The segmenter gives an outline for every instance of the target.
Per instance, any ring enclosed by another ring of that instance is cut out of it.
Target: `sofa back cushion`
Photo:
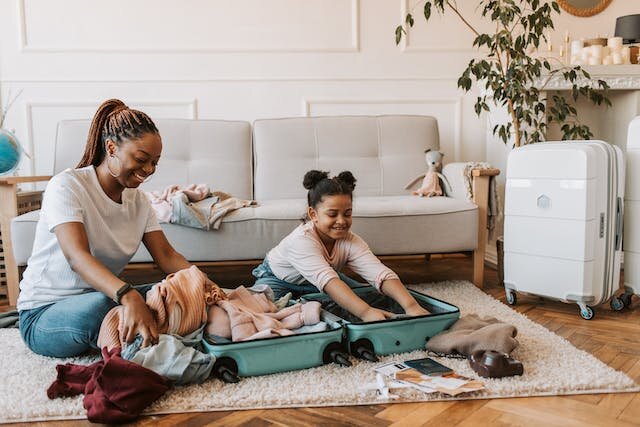
[[[140,187],[148,191],[159,190],[170,184],[186,185],[193,183],[203,183],[209,185],[212,190],[222,190],[240,198],[252,199],[251,130],[251,123],[239,121],[168,119],[154,120],[160,132],[163,143],[162,155],[156,172],[152,178]],[[65,120],[58,123],[55,151],[54,173],[76,166],[83,153],[91,120]]]
[[[355,195],[372,196],[403,195],[408,193],[403,187],[411,180],[426,170],[424,155],[426,149],[439,149],[439,138],[436,118],[427,116],[411,116],[390,115],[386,116],[354,116],[275,119],[258,120],[254,122],[254,196],[256,200],[300,198],[307,196],[302,184],[303,175],[310,169],[329,170],[332,176],[349,169],[357,179]]]

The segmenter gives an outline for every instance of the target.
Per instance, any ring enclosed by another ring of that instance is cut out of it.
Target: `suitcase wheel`
[[[631,307],[632,294],[628,293],[623,293],[620,298],[624,306],[628,308]]]
[[[585,305],[581,305],[580,308],[580,316],[586,320],[591,320],[594,316],[595,313],[592,307]]]
[[[610,302],[610,306],[612,310],[616,311],[620,311],[624,309],[625,305],[622,299],[614,295],[611,299]]]
[[[348,355],[344,353],[341,344],[336,342],[333,342],[326,347],[323,353],[323,361],[325,364],[332,363],[336,363],[342,366],[349,367],[353,365],[348,359]]]
[[[377,362],[378,359],[373,348],[373,344],[369,340],[365,339],[360,339],[350,344],[350,350],[351,354],[361,359],[367,360],[373,362]]]
[[[516,305],[517,301],[517,297],[515,292],[511,290],[507,290],[505,291],[506,295],[506,300],[509,305]]]
[[[238,370],[237,364],[232,358],[226,357],[221,358],[217,359],[214,365],[213,370],[214,375],[222,380],[226,383],[238,383],[240,379],[237,374]]]

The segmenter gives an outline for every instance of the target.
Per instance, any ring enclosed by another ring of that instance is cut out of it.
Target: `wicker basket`
[[[32,191],[30,192],[21,192],[17,193],[18,211],[19,215],[35,210],[40,209],[42,200],[42,191]],[[0,228],[0,303],[7,302],[8,296],[6,273],[5,256],[3,246],[2,235],[2,231]]]

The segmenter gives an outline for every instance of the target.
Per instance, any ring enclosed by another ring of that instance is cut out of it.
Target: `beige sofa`
[[[299,223],[306,208],[306,193],[301,184],[303,174],[310,169],[328,170],[335,174],[343,170],[351,170],[358,180],[354,196],[354,230],[368,242],[373,252],[379,255],[421,254],[474,251],[474,283],[481,287],[486,237],[486,212],[489,175],[498,174],[496,170],[474,170],[475,201],[467,200],[462,174],[465,164],[448,164],[443,171],[452,186],[450,197],[422,198],[411,195],[403,186],[425,170],[424,152],[426,148],[439,149],[438,123],[433,117],[392,115],[388,116],[354,116],[257,120],[252,126],[248,122],[208,120],[156,120],[165,144],[158,169],[152,180],[144,185],[145,190],[158,190],[170,184],[207,183],[212,189],[226,191],[239,198],[256,199],[258,206],[238,210],[225,217],[219,231],[207,231],[170,224],[162,224],[169,241],[190,261],[259,260]],[[25,266],[31,252],[39,210],[14,217],[16,212],[4,212],[4,222],[11,221],[11,237],[14,259],[8,260],[10,296],[13,305],[17,294],[17,266]],[[55,148],[55,173],[75,165],[82,152],[89,126],[88,119],[59,122]],[[25,177],[0,180],[0,191],[10,194],[18,181],[42,179]],[[131,262],[149,262],[152,258],[142,245]]]

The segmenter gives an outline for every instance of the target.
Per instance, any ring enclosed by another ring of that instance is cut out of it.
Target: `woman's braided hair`
[[[147,133],[158,134],[158,130],[156,126],[149,116],[142,112],[137,110],[131,109],[119,99],[110,99],[101,104],[94,116],[91,124],[85,150],[82,158],[76,168],[86,167],[90,165],[97,166],[104,160],[106,153],[105,141],[111,140],[118,145],[124,140],[134,140],[140,138]]]

